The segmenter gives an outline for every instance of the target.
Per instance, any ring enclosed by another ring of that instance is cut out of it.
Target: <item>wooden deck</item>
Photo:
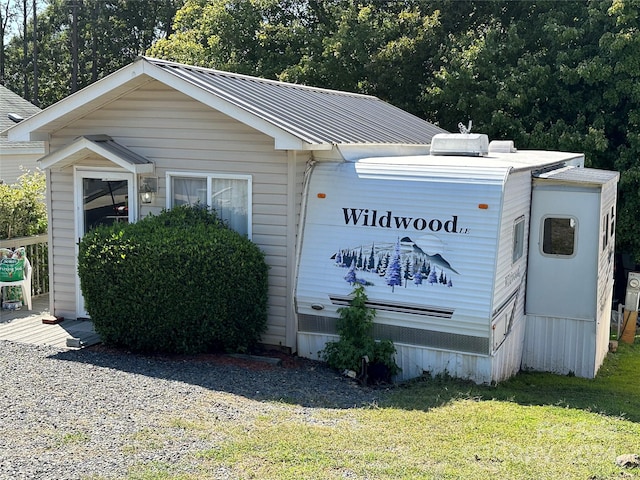
[[[48,312],[49,302],[48,294],[33,298],[33,310],[29,311],[23,306],[21,310],[13,311],[0,309],[0,339],[20,343],[40,345],[48,345],[64,349],[76,349],[100,343],[100,338],[93,328],[93,323],[89,320],[66,319],[56,324],[45,324],[43,320],[50,321],[54,317]]]

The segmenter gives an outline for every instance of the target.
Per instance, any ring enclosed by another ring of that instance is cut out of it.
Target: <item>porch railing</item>
[[[13,248],[25,247],[27,257],[32,266],[32,295],[35,296],[49,293],[49,279],[48,256],[48,234],[44,234],[27,237],[19,237],[0,240],[0,248]]]

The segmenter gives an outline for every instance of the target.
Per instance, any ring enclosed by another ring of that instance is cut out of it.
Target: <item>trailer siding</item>
[[[429,255],[438,254],[448,262],[455,271],[433,264],[439,277],[444,274],[451,285],[429,284],[426,277],[419,286],[413,278],[403,278],[401,285],[390,287],[384,277],[356,268],[356,276],[367,283],[366,292],[376,311],[374,334],[379,338],[390,338],[396,345],[403,378],[411,378],[432,367],[434,372],[446,370],[465,378],[476,378],[470,372],[477,367],[486,372],[486,380],[491,382],[491,327],[492,305],[503,202],[503,186],[509,169],[474,166],[447,168],[437,165],[388,166],[381,161],[316,164],[311,175],[296,295],[299,318],[298,345],[301,353],[315,358],[327,340],[336,339],[335,321],[340,303],[335,302],[336,297],[347,298],[354,286],[344,280],[350,266],[336,261],[341,256],[353,252],[368,259],[372,251],[389,253],[400,247],[403,272],[414,270],[418,259],[411,252],[429,250]],[[508,210],[510,217],[520,213],[525,194],[511,193],[517,200]],[[434,219],[434,229],[448,221],[458,229],[454,232],[432,231],[424,226]],[[395,225],[384,227],[390,218]],[[362,215],[369,215],[364,225]],[[449,313],[435,314],[439,309]],[[513,193],[519,187],[514,182]]]
[[[424,303],[437,307],[454,308],[453,318],[423,317],[388,310],[378,312],[377,322],[391,325],[488,338],[491,295],[504,171],[494,171],[491,181],[462,181],[467,172],[440,177],[436,182],[427,177],[408,182],[388,173],[359,175],[352,163],[316,165],[311,180],[297,289],[298,313],[318,315],[310,306],[318,301],[324,305],[322,316],[337,318],[337,305],[330,303],[330,295],[348,295],[353,287],[343,278],[349,268],[336,266],[336,255],[343,250],[362,248],[364,255],[370,255],[372,244],[376,251],[392,249],[403,238],[410,238],[418,244],[423,240],[432,242],[433,252],[441,254],[460,274],[444,270],[452,281],[453,287],[425,284],[418,286],[411,280],[393,288],[387,286],[384,278],[362,273],[373,284],[366,288],[370,299],[409,304]],[[380,213],[396,212],[404,218],[437,219],[442,222],[457,218],[459,230],[466,233],[427,232],[413,228],[383,228],[372,226],[346,224],[345,215],[352,216],[352,209]],[[488,203],[492,207],[483,211],[478,208],[479,203]],[[327,198],[317,198],[318,193],[325,193]],[[416,300],[421,295],[427,295],[426,299]],[[404,243],[403,251],[411,247]]]
[[[505,185],[499,237],[498,253],[496,259],[493,306],[490,321],[492,340],[492,367],[490,381],[496,382],[511,377],[520,369],[525,330],[525,318],[524,301],[526,285],[526,277],[528,242],[526,242],[526,234],[529,230],[530,201],[531,197],[531,173],[527,170],[511,172]],[[522,228],[524,235],[520,257],[514,260],[515,224],[520,221],[524,222]]]
[[[611,329],[611,321],[613,300],[614,272],[615,227],[617,220],[616,202],[617,194],[617,182],[611,181],[603,185],[600,195],[601,199],[600,228],[600,237],[598,261],[597,302],[597,317],[595,355],[596,370],[602,363],[608,352]]]

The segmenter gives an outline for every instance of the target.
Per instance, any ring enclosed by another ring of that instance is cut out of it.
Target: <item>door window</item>
[[[111,225],[115,223],[128,223],[129,219],[129,192],[128,181],[123,179],[113,180],[86,177],[82,179],[83,199],[84,233],[100,225]]]

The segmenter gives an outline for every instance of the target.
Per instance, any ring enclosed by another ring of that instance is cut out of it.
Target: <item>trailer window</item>
[[[513,231],[513,251],[512,262],[514,263],[522,257],[524,252],[524,228],[525,224],[524,220],[524,216],[523,216],[515,220]]]
[[[611,209],[611,215],[610,232],[610,236],[613,237],[615,233],[615,206],[612,206]]]
[[[243,175],[211,174],[200,174],[176,172],[167,172],[168,208],[185,204],[198,204],[205,205],[214,209],[220,218],[226,221],[230,228],[251,238],[251,177]]]
[[[543,236],[542,249],[544,254],[564,256],[571,256],[574,254],[576,233],[576,220],[573,218],[548,217],[544,219],[543,230]]]

